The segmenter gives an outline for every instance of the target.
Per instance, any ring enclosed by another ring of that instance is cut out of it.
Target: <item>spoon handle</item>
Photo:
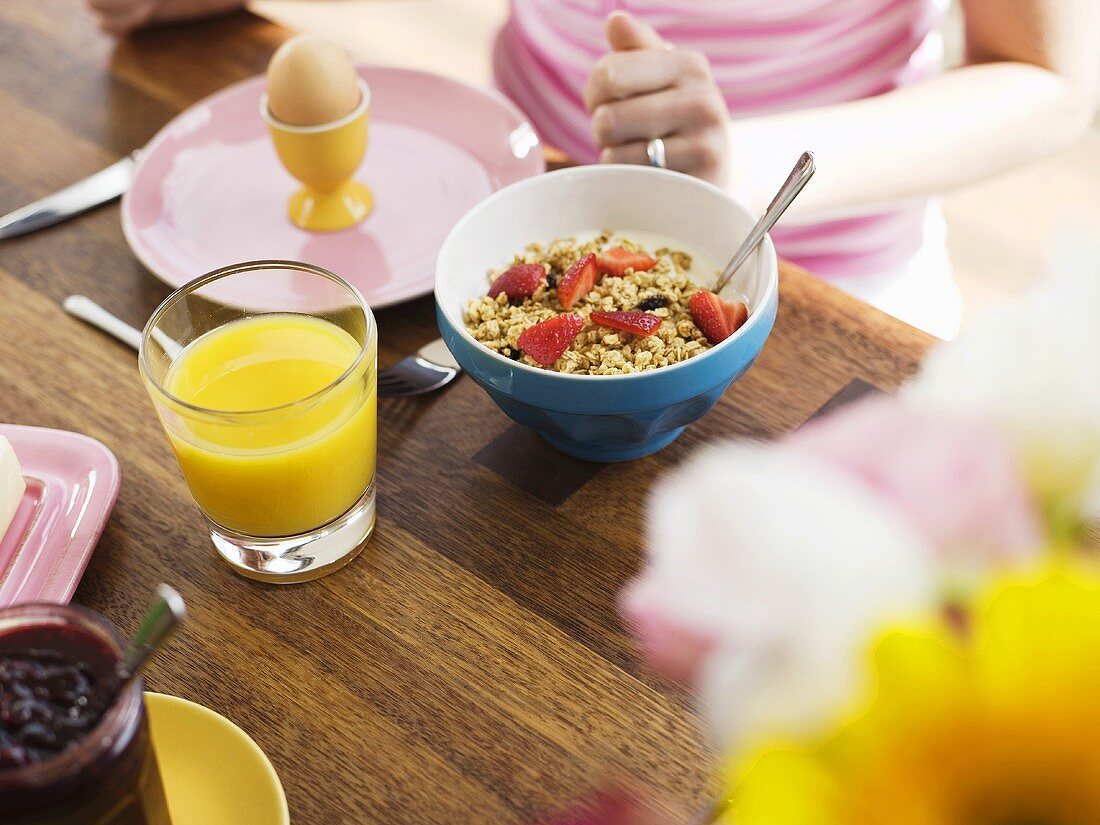
[[[139,670],[148,657],[176,628],[185,615],[184,601],[176,590],[165,584],[160,584],[157,589],[157,598],[150,607],[131,643],[120,669],[126,679]]]
[[[113,704],[123,687],[131,681],[151,654],[176,628],[185,615],[185,606],[182,598],[176,590],[165,584],[160,584],[157,589],[157,597],[146,613],[138,631],[132,639],[122,661],[112,674],[99,686],[82,711],[89,717],[97,719]]]
[[[809,181],[815,171],[815,162],[813,153],[808,151],[802,154],[784,183],[719,277],[713,291],[718,295],[733,275],[755,249]]]
[[[136,351],[140,348],[141,331],[123,321],[95,302],[83,295],[71,295],[64,300],[63,307],[69,314],[93,326],[110,335]]]

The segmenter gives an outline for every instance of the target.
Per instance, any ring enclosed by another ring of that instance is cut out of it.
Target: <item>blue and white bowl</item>
[[[751,316],[736,334],[702,354],[668,367],[624,375],[602,376],[564,374],[517,363],[484,347],[466,331],[462,314],[468,301],[484,295],[488,287],[486,271],[507,261],[533,241],[541,242],[608,229],[627,235],[652,233],[676,239],[687,249],[702,252],[724,264],[756,221],[749,212],[725,192],[696,178],[674,172],[633,165],[598,165],[573,168],[533,177],[501,189],[475,207],[457,223],[444,242],[437,263],[435,293],[438,323],[443,339],[458,362],[512,419],[537,431],[560,450],[580,458],[603,462],[633,459],[655,452],[673,441],[685,427],[706,414],[731,383],[745,373],[760,352],[775,320],[778,300],[777,259],[769,238],[741,268],[723,294],[748,297]]]

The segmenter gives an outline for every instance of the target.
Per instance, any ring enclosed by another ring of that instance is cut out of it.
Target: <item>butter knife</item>
[[[11,238],[47,227],[120,197],[130,187],[134,174],[138,150],[108,167],[78,182],[12,212],[0,218],[0,240]]]

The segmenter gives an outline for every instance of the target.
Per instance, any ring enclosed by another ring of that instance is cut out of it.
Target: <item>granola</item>
[[[488,283],[493,283],[501,274],[522,264],[541,264],[546,276],[530,295],[510,298],[506,292],[471,300],[465,309],[464,322],[471,335],[489,349],[527,365],[572,374],[599,375],[629,374],[680,363],[711,348],[711,344],[693,319],[689,299],[699,289],[691,279],[692,258],[687,253],[666,248],[655,249],[646,272],[627,267],[621,276],[604,273],[587,293],[567,309],[560,300],[557,287],[568,271],[591,252],[599,256],[615,248],[648,257],[649,253],[638,244],[606,230],[592,240],[582,243],[573,238],[557,239],[547,245],[532,243],[503,268],[488,271]],[[520,348],[519,338],[527,329],[565,313],[580,315],[585,320],[578,334],[553,364],[540,363]],[[590,313],[646,313],[661,319],[653,334],[634,334],[594,323]]]

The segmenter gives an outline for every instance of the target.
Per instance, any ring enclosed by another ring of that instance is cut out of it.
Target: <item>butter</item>
[[[11,523],[22,500],[26,487],[21,468],[14,451],[9,442],[4,436],[0,436],[0,539],[4,535]]]

